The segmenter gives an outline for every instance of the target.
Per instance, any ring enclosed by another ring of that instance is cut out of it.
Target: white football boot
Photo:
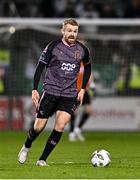
[[[75,142],[77,140],[76,135],[74,132],[70,132],[72,133],[69,133],[69,141],[71,142]]]
[[[83,137],[80,127],[79,129],[79,127],[75,127],[74,131],[76,135],[77,139],[78,139],[83,142],[84,141],[85,141],[84,135]]]
[[[18,159],[19,163],[24,164],[27,158],[27,155],[29,151],[29,148],[26,148],[25,145],[23,145],[18,155]]]
[[[37,166],[48,166],[48,164],[43,160],[38,160],[36,163]]]

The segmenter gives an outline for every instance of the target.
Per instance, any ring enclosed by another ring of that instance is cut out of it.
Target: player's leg
[[[69,129],[69,141],[74,142],[72,141],[76,141],[76,135],[74,131],[75,123],[76,118],[76,114],[73,114],[71,117],[71,119],[69,125],[70,126]]]
[[[74,133],[76,137],[77,140],[84,141],[85,139],[83,134],[82,131],[81,127],[77,126],[74,128]],[[80,121],[81,123],[81,118]],[[83,113],[84,113],[84,112],[83,111]],[[82,115],[83,115],[83,114],[82,113]]]
[[[91,110],[87,110],[91,108],[91,107],[87,105],[86,107],[85,105],[85,110],[83,112],[80,120],[78,126],[81,130],[82,128],[87,121],[88,117],[89,119],[90,113],[89,111]]]
[[[25,163],[25,162],[27,158],[28,153],[34,140],[37,138],[40,133],[44,128],[47,122],[47,119],[38,119],[38,118],[35,120],[34,127],[30,129],[26,140],[21,149],[18,155],[18,160],[21,164]]]
[[[54,105],[55,107],[54,99],[51,97],[47,95],[43,94],[43,96],[42,96],[39,104],[39,108],[37,113],[37,117],[34,124],[33,128],[30,129],[26,140],[25,143],[21,149],[18,156],[18,161],[23,164],[26,161],[27,155],[29,151],[29,149],[30,149],[33,142],[38,136],[42,130],[43,130],[46,125],[48,117],[52,115],[54,111]]]
[[[89,112],[86,111],[86,109],[84,109],[81,116],[78,124],[76,128],[75,126],[74,132],[76,135],[77,139],[81,140],[79,141],[84,141],[85,139],[84,134],[83,136],[82,129],[83,127],[87,121],[90,115]],[[87,108],[86,106],[85,108]]]
[[[80,141],[84,141],[85,139],[85,138],[82,132],[83,132],[83,127],[86,123],[89,117],[89,116],[93,114],[93,109],[91,105],[86,105],[81,117],[79,123],[77,127],[75,127],[74,131],[76,135],[76,136]]]
[[[38,136],[45,127],[47,123],[48,119],[47,121],[47,118],[42,119],[36,118],[33,128],[32,127],[29,131],[29,133],[25,142],[25,146],[26,148],[30,148],[33,142]]]
[[[89,117],[92,112],[92,110],[90,96],[86,90],[85,96],[84,94],[83,107],[83,111],[78,124],[77,127],[75,127],[74,131],[77,137],[80,141],[84,141],[85,139],[82,133],[82,128],[87,121]]]
[[[48,157],[52,151],[58,143],[61,137],[64,130],[64,128],[69,121],[70,121],[71,117],[76,109],[77,109],[78,104],[76,98],[70,98],[64,97],[66,98],[61,97],[57,102],[56,113],[56,119],[54,129],[49,137],[43,152],[41,156],[37,162],[37,165],[41,166],[45,166],[40,162],[45,162]]]
[[[51,134],[48,139],[43,152],[41,156],[37,162],[36,165],[43,166],[46,164],[44,163],[52,151],[58,143],[61,137],[64,130],[64,128],[69,121],[70,121],[71,115],[69,113],[62,111],[57,111],[56,114],[56,119],[54,128]]]
[[[71,117],[71,119],[69,125],[69,131],[72,132],[74,131],[75,123],[76,115],[74,113]]]

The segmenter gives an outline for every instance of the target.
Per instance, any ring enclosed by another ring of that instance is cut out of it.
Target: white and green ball
[[[109,152],[103,149],[99,150],[97,150],[92,153],[91,162],[94,167],[104,167],[108,166],[111,162],[111,156]]]

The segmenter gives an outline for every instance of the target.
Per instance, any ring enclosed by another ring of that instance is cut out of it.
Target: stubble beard
[[[76,40],[76,38],[70,39],[71,38],[67,38],[66,41],[69,45],[75,44]]]

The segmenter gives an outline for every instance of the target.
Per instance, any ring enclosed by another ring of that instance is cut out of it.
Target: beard
[[[68,36],[70,37],[65,37],[65,41],[70,45],[75,43],[76,42],[76,38],[73,36]]]

